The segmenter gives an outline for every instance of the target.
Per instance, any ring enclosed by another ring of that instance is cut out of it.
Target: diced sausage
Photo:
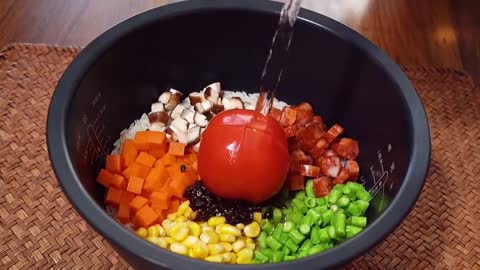
[[[345,169],[349,172],[350,178],[349,176],[349,180],[353,181],[357,181],[359,176],[359,169],[360,171],[359,165],[357,162],[357,161],[352,160],[348,160],[345,166]]]
[[[322,131],[326,131],[326,127],[321,116],[313,116],[309,122],[309,123],[313,123],[317,125],[321,128]]]
[[[285,107],[282,111],[279,123],[284,127],[288,127],[294,124],[297,116],[296,111],[296,110],[289,107]]]
[[[350,160],[355,160],[357,157],[359,153],[359,148],[358,141],[348,138],[342,138],[338,144],[338,148],[336,152],[337,152],[340,157]]]
[[[334,184],[342,184],[346,182],[349,178],[350,177],[349,172],[347,169],[343,168],[341,168],[340,172],[336,178],[331,182]]]
[[[329,147],[338,154],[338,149],[339,143],[341,139],[342,138],[338,137],[333,141],[332,140],[332,144],[331,142]]]
[[[309,103],[303,102],[293,108],[296,110],[296,120],[295,124],[300,124],[302,125],[310,121],[310,120],[314,115],[313,109]]]
[[[341,167],[340,158],[337,156],[332,156],[328,157],[324,156],[324,157],[319,158],[319,163],[321,170],[321,172],[325,175],[335,178],[337,177],[340,171]]]
[[[316,159],[323,155],[326,150],[327,150],[328,146],[328,144],[325,139],[321,138],[308,152],[312,155],[312,157]]]
[[[306,128],[300,129],[297,133],[296,140],[297,140],[301,149],[305,151],[308,151],[313,148],[313,147],[324,134],[324,133],[320,128],[320,127],[315,124],[310,124],[305,127]]]
[[[325,176],[322,177],[314,179],[313,184],[313,188],[314,194],[318,197],[322,197],[327,196],[330,192],[332,188],[332,185],[329,177]]]
[[[299,174],[308,177],[319,177],[320,175],[320,167],[318,167],[313,165],[301,164]]]
[[[313,164],[313,158],[305,154],[302,150],[298,149],[291,153],[290,158],[291,162],[292,162],[300,164]]]
[[[325,133],[324,137],[326,141],[330,144],[331,143],[344,131],[343,127],[337,124],[335,124]]]
[[[270,116],[279,122],[280,122],[281,114],[281,110],[280,110],[276,108],[272,107],[269,113],[269,117]]]
[[[304,182],[304,177],[300,175],[289,175],[286,181],[286,185],[290,191],[296,191],[303,190],[305,189]]]

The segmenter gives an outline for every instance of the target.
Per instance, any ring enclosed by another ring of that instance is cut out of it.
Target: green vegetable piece
[[[295,224],[291,221],[287,221],[284,223],[283,230],[283,231],[287,233],[294,229],[295,228]]]
[[[316,197],[313,189],[314,182],[313,179],[306,181],[305,188],[306,196],[311,198],[315,198]]]
[[[283,261],[284,255],[282,251],[274,251],[273,255],[272,262],[279,262]]]
[[[346,215],[342,213],[341,213],[334,215],[333,224],[335,231],[335,235],[341,238],[344,238],[346,234]]]
[[[362,216],[366,212],[369,206],[369,202],[361,200],[358,200],[354,202],[355,205],[359,207],[362,211]]]
[[[257,239],[258,243],[261,248],[267,248],[267,246],[266,239],[268,235],[267,234],[265,231],[262,231],[259,235],[259,237]]]
[[[284,261],[290,261],[295,260],[298,258],[294,255],[285,255],[284,257]]]
[[[295,253],[298,249],[299,248],[298,244],[293,241],[292,239],[289,239],[284,243],[286,247],[288,247],[289,250],[293,253]]]
[[[289,238],[296,244],[300,244],[305,238],[305,236],[296,229],[293,229],[293,230],[289,232]]]
[[[299,253],[301,253],[307,251],[312,247],[315,245],[308,239],[304,241],[302,245],[301,245],[299,249]]]
[[[267,232],[265,233],[270,234],[272,233],[274,229],[274,225],[268,220],[265,220],[267,221],[263,224],[262,229],[262,231]]]
[[[304,191],[300,191],[296,193],[295,198],[297,198],[301,200],[305,199],[307,196],[306,197],[306,192]]]
[[[346,238],[348,238],[348,239],[353,237],[361,232],[362,232],[363,229],[359,227],[351,225],[347,225],[346,228]]]
[[[272,236],[268,236],[266,239],[267,246],[274,250],[280,250],[282,248],[282,244]]]
[[[348,195],[352,193],[352,191],[350,187],[346,185],[343,187],[343,193],[344,195]]]
[[[306,251],[301,251],[303,252],[298,253],[297,258],[303,258],[309,256],[307,249]]]
[[[346,186],[350,188],[353,193],[355,193],[359,190],[365,190],[365,188],[361,184],[354,182],[347,182]]]
[[[316,205],[316,200],[313,198],[308,197],[305,199],[305,203],[308,208],[314,208]]]
[[[336,184],[333,188],[334,190],[338,190],[343,193],[343,190],[345,186],[344,184]]]
[[[291,221],[295,223],[296,225],[300,225],[302,223],[303,215],[302,213],[298,212],[293,212],[291,216]]]
[[[301,226],[300,224],[299,230],[302,234],[307,235],[310,233],[311,227],[307,224],[302,224]]]
[[[336,236],[334,227],[333,226],[329,226],[325,228],[327,232],[330,239],[336,239],[337,236]]]
[[[340,190],[336,189],[332,189],[328,196],[328,202],[332,204],[336,204],[338,200],[342,195],[342,192]],[[357,195],[358,197],[358,194]]]
[[[320,213],[322,213],[328,210],[329,209],[327,205],[320,205],[322,206],[318,206],[314,208],[314,210]]]
[[[315,218],[310,215],[306,214],[308,215],[303,216],[301,223],[303,224],[307,224],[307,225],[311,226],[315,224]]]
[[[288,233],[284,232],[282,232],[279,239],[278,239],[280,243],[285,243],[285,240],[286,242],[289,238]]]
[[[370,201],[371,197],[370,193],[364,189],[363,189],[356,191],[356,197],[359,199],[367,202]]]
[[[290,255],[292,253],[290,249],[285,245],[284,245],[281,250],[281,252],[285,255]],[[284,241],[283,243],[285,243]]]
[[[329,245],[325,244],[319,244],[315,245],[308,250],[308,254],[311,255],[313,255],[324,251],[330,248]]]
[[[323,228],[318,231],[318,232],[320,243],[329,243],[331,240],[328,232],[326,228]]]
[[[352,191],[351,190],[350,194],[347,195],[352,202],[356,200],[357,198],[356,197],[356,193]]]
[[[306,215],[312,217],[314,221],[314,223],[318,224],[320,219],[321,222],[321,213],[315,210],[315,207],[314,209],[310,209],[308,210]]]
[[[276,240],[280,240],[279,239],[283,231],[283,227],[284,227],[283,223],[278,223],[272,234],[272,235]]]
[[[321,242],[320,239],[319,232],[320,228],[316,226],[311,227],[310,240],[313,244],[319,244]]]
[[[350,198],[349,200],[348,196],[344,195],[340,197],[337,203],[337,205],[343,208],[347,207],[350,203]]]
[[[364,228],[367,226],[367,218],[365,217],[361,217],[353,216],[351,219],[351,225],[359,227]]]
[[[325,205],[327,204],[326,199],[327,198],[324,197],[320,198],[316,198],[315,201],[316,199],[316,204],[319,206]]]
[[[294,209],[298,211],[303,214],[307,212],[308,208],[307,205],[300,199],[296,198],[292,200],[292,202]]]
[[[328,210],[322,213],[322,226],[328,226],[326,225],[331,224],[331,221],[334,215],[334,212],[332,210]]]
[[[357,216],[357,217],[362,215],[362,210],[361,208],[357,206],[356,202],[349,204],[347,208],[347,212],[353,216]]]
[[[271,249],[267,248],[266,249],[262,249],[261,252],[266,256],[270,259],[268,260],[272,260],[273,256],[273,252],[275,252]]]
[[[273,222],[276,223],[280,222],[282,220],[283,214],[282,216],[282,211],[280,209],[276,208],[274,208],[273,211]]]
[[[257,250],[255,251],[254,252],[254,260],[258,261],[260,263],[268,263],[270,260],[265,254],[258,250]]]

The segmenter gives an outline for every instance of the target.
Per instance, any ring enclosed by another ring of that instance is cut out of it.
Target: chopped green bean
[[[342,192],[340,190],[336,189],[332,189],[328,196],[328,202],[330,202],[332,204],[336,204],[338,200],[342,194]]]
[[[262,229],[263,232],[264,230],[267,234],[271,234],[273,232],[274,228],[273,224],[268,220],[265,220],[267,221],[263,224]]]
[[[284,255],[282,251],[274,251],[273,255],[272,262],[279,262],[283,261]]]
[[[295,224],[291,221],[287,221],[284,223],[283,230],[283,231],[288,233],[289,232],[295,228]]]
[[[352,193],[351,190],[351,189],[347,184],[343,189],[343,193],[344,195],[348,195]]]
[[[295,260],[298,258],[294,255],[285,255],[284,257],[284,261],[290,261]]]
[[[290,255],[292,253],[290,249],[285,245],[284,245],[281,250],[282,251],[284,255]]]
[[[297,243],[296,243],[291,239],[289,239],[284,243],[286,247],[288,247],[289,250],[293,253],[297,251],[299,247]]]
[[[328,210],[328,206],[326,205],[320,205],[322,206],[318,206],[313,209],[320,213],[322,213]]]
[[[306,239],[300,247],[299,250],[300,253],[306,251],[307,251],[314,245],[311,241],[307,239],[307,241]]]
[[[318,232],[320,243],[326,243],[330,242],[330,237],[328,232],[326,228],[323,228],[318,231]]]
[[[346,215],[342,213],[341,213],[334,215],[333,224],[335,231],[335,235],[341,238],[345,237],[346,233],[345,231],[346,227]]]
[[[272,236],[268,236],[266,239],[266,242],[268,246],[274,250],[280,250],[282,248],[282,244]]]
[[[296,193],[295,198],[301,199],[302,200],[306,198],[306,192],[304,191],[300,191]]]
[[[338,190],[343,193],[343,188],[346,186],[343,184],[336,184],[333,188],[334,190]]]
[[[267,246],[266,242],[267,234],[265,231],[262,231],[259,235],[259,237],[257,239],[258,243],[261,248],[266,248]]]
[[[308,208],[304,202],[300,199],[296,198],[292,200],[293,207],[298,211],[303,214],[307,212]]]
[[[315,208],[313,209],[309,209],[307,212],[307,216],[309,216],[313,218],[315,223],[319,224],[318,223],[318,221],[321,220],[321,213],[319,213],[319,212],[315,210]]]
[[[370,193],[364,189],[363,189],[356,191],[356,197],[359,199],[367,202],[370,201],[371,197]]]
[[[278,223],[272,234],[273,237],[278,240],[280,237],[283,231],[283,223]]]
[[[311,229],[310,237],[310,241],[314,244],[319,244],[321,242],[320,239],[319,232],[320,228],[317,226],[313,226]]]
[[[269,262],[269,259],[265,254],[258,250],[257,250],[255,251],[254,252],[254,256],[255,260],[256,260],[260,263],[265,263]]]
[[[346,228],[346,236],[347,238],[351,238],[360,233],[363,229],[359,227],[351,225],[347,225]]]
[[[358,200],[353,203],[360,208],[362,212],[362,214],[364,214],[368,208],[369,206],[369,202],[361,200]]]
[[[327,232],[330,239],[336,239],[336,237],[335,230],[333,226],[329,226],[325,228]]]
[[[344,195],[340,197],[337,203],[339,205],[337,206],[343,207],[347,207],[350,203],[350,199],[345,195]]]
[[[356,197],[356,193],[352,191],[351,191],[349,195],[348,193],[348,196],[351,201],[355,201],[357,198]]]
[[[332,210],[328,210],[322,213],[322,225],[325,226],[331,223],[331,221],[334,215],[334,212]]]
[[[326,198],[324,197],[320,197],[322,198],[316,198],[315,201],[316,199],[316,204],[319,206],[326,205]]]
[[[305,185],[305,188],[306,196],[311,198],[315,198],[315,194],[313,188],[314,181],[312,180],[308,180]]]
[[[297,244],[301,243],[305,238],[305,236],[296,229],[293,229],[293,230],[289,232],[289,237]]]
[[[278,240],[281,242],[279,243],[285,243],[285,240],[286,242],[289,238],[288,233],[284,232],[282,232]]]
[[[314,198],[308,197],[305,199],[305,203],[308,208],[314,208],[316,206],[316,202]]]
[[[273,211],[273,222],[276,223],[280,222],[282,220],[283,214],[282,216],[282,211],[280,209],[276,208],[274,208]]]
[[[307,235],[310,233],[311,227],[307,224],[301,224],[299,228],[299,230],[302,234]]]
[[[353,193],[355,193],[359,190],[365,189],[364,188],[361,184],[354,182],[347,182],[346,186],[350,188]]]
[[[367,224],[367,218],[365,217],[359,217],[353,216],[351,219],[351,225],[360,227],[365,228]]]
[[[306,224],[310,226],[314,225],[315,223],[315,218],[310,215],[306,214],[308,215],[306,215],[302,218],[302,222],[300,223],[305,224]]]
[[[290,221],[294,222],[296,225],[300,225],[302,221],[303,217],[303,214],[299,212],[293,212],[290,217],[291,219]]]
[[[275,252],[271,249],[267,248],[265,249],[263,249],[261,250],[264,255],[269,258],[270,261],[273,257],[273,252]]]
[[[316,254],[324,251],[328,249],[330,247],[326,244],[318,244],[310,248],[308,252],[310,256],[311,255]]]
[[[360,216],[362,215],[362,211],[360,207],[359,208],[355,202],[350,204],[349,204],[347,208],[347,212],[351,214],[353,216]]]

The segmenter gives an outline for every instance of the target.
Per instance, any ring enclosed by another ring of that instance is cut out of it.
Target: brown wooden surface
[[[420,65],[464,69],[473,76],[479,86],[480,82],[480,0],[304,0],[303,6],[329,16],[357,30],[383,49],[401,65]],[[140,12],[176,1],[172,0],[0,0],[0,46],[15,42],[25,42],[84,46],[98,35],[114,25]]]

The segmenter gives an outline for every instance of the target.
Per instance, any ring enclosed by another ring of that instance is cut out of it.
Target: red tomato
[[[269,116],[265,116],[258,112],[250,110],[237,110],[224,111],[212,119],[203,134],[198,157],[198,172],[205,186],[212,192],[221,197],[231,199],[239,199],[257,203],[267,200],[280,191],[286,178],[289,167],[289,156],[287,139],[281,126],[276,120]]]

